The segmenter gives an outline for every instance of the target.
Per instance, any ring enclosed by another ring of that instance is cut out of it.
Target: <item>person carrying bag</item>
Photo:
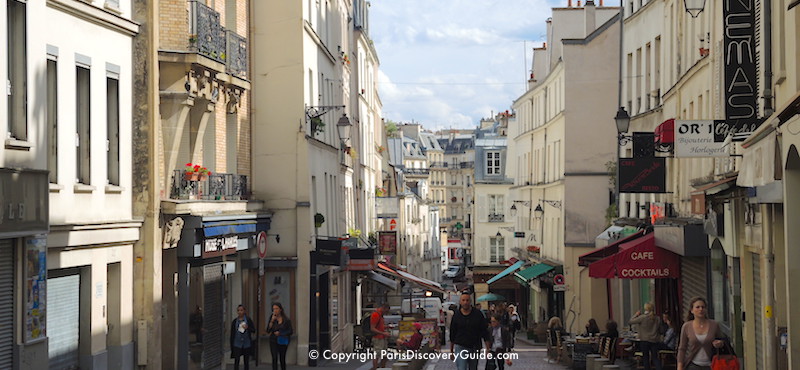
[[[738,358],[728,340],[724,339],[724,344],[723,348],[718,348],[715,355],[713,356],[711,364],[711,370],[740,370],[741,368]],[[724,354],[721,352],[725,352]]]

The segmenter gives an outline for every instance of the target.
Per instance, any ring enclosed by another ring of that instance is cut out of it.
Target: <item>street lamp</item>
[[[631,139],[631,136],[625,134],[628,132],[630,125],[630,117],[628,113],[624,107],[619,107],[618,111],[615,117],[614,117],[617,129],[618,135],[618,141],[620,146],[626,145]]]
[[[693,17],[691,18],[695,18],[704,10],[705,4],[705,0],[684,0],[684,3],[687,14],[688,13]]]
[[[517,208],[516,207],[513,203],[510,209],[510,213],[512,217],[515,217],[517,212]]]
[[[342,143],[344,145],[349,142],[350,136],[350,131],[352,127],[352,124],[346,115],[344,113],[337,123],[337,132],[338,130],[340,140]]]

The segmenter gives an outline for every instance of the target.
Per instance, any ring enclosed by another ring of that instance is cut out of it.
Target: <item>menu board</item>
[[[399,322],[399,339],[402,341],[407,341],[413,335],[414,331],[413,323],[418,322],[423,326],[420,331],[423,336],[422,346],[427,346],[433,349],[439,348],[439,338],[440,332],[439,332],[436,319],[421,319],[417,320],[404,320]]]

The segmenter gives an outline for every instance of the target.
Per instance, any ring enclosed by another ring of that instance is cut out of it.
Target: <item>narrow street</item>
[[[519,358],[513,361],[513,366],[505,366],[509,370],[520,370],[524,369],[541,370],[562,370],[566,368],[564,365],[547,363],[547,354],[545,345],[531,343],[522,335],[518,335],[516,341],[515,352],[519,354]],[[330,362],[323,363],[316,367],[288,365],[286,370],[334,369],[347,370],[369,370],[371,367],[371,361],[364,363],[357,361],[351,361],[346,363]],[[423,370],[455,370],[456,366],[454,361],[440,359],[438,360],[429,360],[423,368]],[[258,366],[250,366],[254,370],[272,370],[272,364],[266,364]],[[485,368],[485,362],[481,360],[478,367],[480,369]],[[228,364],[227,369],[230,370],[234,369],[232,364]],[[449,346],[442,351],[449,352]],[[387,368],[391,368],[391,363],[388,363]]]

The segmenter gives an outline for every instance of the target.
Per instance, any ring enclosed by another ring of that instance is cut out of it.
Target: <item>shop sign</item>
[[[337,239],[332,239],[328,240],[324,239],[316,239],[316,248],[317,264],[321,265],[336,266],[342,266],[342,241]]]
[[[726,157],[729,155],[727,151],[727,146],[724,141],[725,137],[718,141],[715,128],[724,126],[725,120],[693,120],[689,121],[677,120],[675,124],[674,136],[675,134],[674,147],[675,157]]]
[[[393,255],[397,253],[397,241],[398,235],[397,231],[378,231],[378,242],[380,254],[385,255]]]
[[[375,197],[376,213],[378,218],[397,218],[399,215],[399,198],[395,197]]]
[[[660,157],[651,157],[649,158],[620,158],[619,165],[619,193],[666,193],[666,158]]]
[[[717,128],[715,133],[719,142],[732,133],[734,140],[741,141],[747,138],[761,123],[757,116],[758,109],[757,104],[758,82],[757,78],[756,57],[755,13],[756,7],[753,0],[723,1],[724,55],[725,123]]]
[[[225,236],[227,237],[210,238],[203,240],[203,258],[213,257],[235,253],[238,242],[238,236]]]

